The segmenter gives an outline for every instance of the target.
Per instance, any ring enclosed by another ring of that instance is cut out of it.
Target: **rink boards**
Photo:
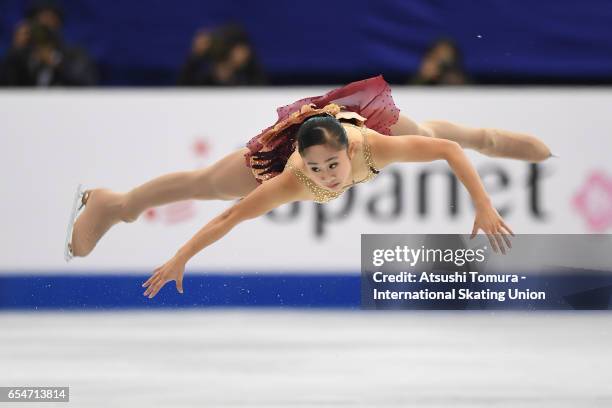
[[[60,297],[55,290],[85,293],[88,288],[103,288],[91,303],[102,306],[107,288],[124,288],[110,297],[129,307],[132,286],[173,255],[198,229],[233,202],[183,202],[160,207],[146,213],[135,223],[115,226],[89,257],[66,264],[62,256],[65,230],[73,191],[79,181],[89,187],[102,186],[124,191],[163,173],[200,168],[243,146],[246,141],[276,120],[274,109],[307,95],[323,94],[325,88],[288,88],[284,89],[184,90],[118,90],[26,92],[8,91],[0,94],[0,151],[4,152],[0,167],[3,198],[0,202],[3,232],[0,236],[0,291],[28,295],[34,291],[51,302]],[[258,219],[245,222],[191,260],[187,273],[201,304],[207,304],[206,296],[222,296],[209,304],[284,304],[272,301],[270,288],[278,288],[286,303],[314,305],[334,294],[328,304],[355,305],[355,299],[341,288],[358,286],[360,235],[366,233],[470,233],[474,214],[467,191],[451,177],[448,165],[442,161],[389,166],[375,180],[326,205],[303,203],[288,205]],[[399,108],[416,120],[445,119],[469,125],[507,128],[533,133],[545,141],[560,158],[536,165],[509,160],[493,159],[468,152],[495,205],[515,232],[524,234],[609,233],[612,220],[612,169],[610,162],[612,119],[606,109],[612,104],[612,91],[604,89],[500,88],[424,89],[395,87],[392,94]],[[239,287],[246,276],[252,280],[246,289],[256,294],[248,300],[246,292],[231,293],[226,287]],[[292,285],[307,288],[309,300],[302,302]],[[174,303],[169,292],[165,302]],[[200,290],[208,285],[214,291]],[[33,304],[24,300],[23,307]]]

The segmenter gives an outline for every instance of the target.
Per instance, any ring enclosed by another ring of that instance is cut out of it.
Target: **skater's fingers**
[[[141,286],[145,288],[149,287],[152,281],[152,278],[150,278],[150,279],[143,283]]]
[[[513,236],[515,236],[514,232],[513,232],[507,224],[502,220],[501,219],[501,223],[505,230],[506,230]]]
[[[506,227],[504,226],[502,226],[501,229],[503,234],[514,237],[515,235],[513,232]]]
[[[150,297],[153,292],[154,292],[156,287],[158,286],[158,282],[157,281],[153,283],[149,286],[149,288],[144,292],[144,296],[149,297]]]
[[[144,295],[147,296],[162,279],[161,278],[159,274],[158,274],[154,276],[148,281],[150,281],[147,286],[148,286],[148,288],[145,292]]]
[[[478,227],[476,223],[474,223],[472,231],[470,237],[470,239],[472,239],[476,236],[478,229]]]
[[[159,270],[158,272],[159,267],[154,274],[142,285],[142,287],[146,287],[148,286],[154,281],[159,278],[160,274]]]
[[[145,291],[143,294],[144,296],[148,296],[153,290],[157,283],[157,281],[153,281]]]
[[[494,237],[495,237],[498,247],[502,253],[503,254],[504,254],[505,256],[506,252],[501,235],[499,233],[495,233]]]
[[[496,241],[491,233],[488,233],[486,234],[489,240],[491,247],[492,248],[494,252],[496,252],[498,251]]]
[[[154,280],[158,279],[163,276],[164,272],[164,265],[158,267],[154,270],[152,276],[141,286],[145,287],[150,285]]]
[[[149,297],[150,299],[157,295],[157,294],[161,288],[165,285],[165,282],[161,281],[155,285],[153,290],[150,294]]]
[[[151,283],[156,277],[156,275],[152,275],[147,281],[142,284],[142,287],[148,287]]]
[[[505,231],[501,230],[500,229],[500,233],[504,240],[508,248],[512,248],[511,241],[508,235]]]

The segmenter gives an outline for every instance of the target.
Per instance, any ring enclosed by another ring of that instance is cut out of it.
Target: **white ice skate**
[[[65,243],[65,248],[64,257],[67,263],[74,257],[72,252],[71,243],[73,228],[76,219],[86,203],[87,199],[86,195],[88,192],[83,189],[83,184],[78,184],[74,197],[71,211],[67,229],[67,233]]]

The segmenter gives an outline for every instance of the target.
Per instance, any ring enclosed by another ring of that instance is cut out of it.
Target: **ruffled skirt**
[[[259,183],[272,178],[282,172],[289,157],[296,149],[296,135],[301,123],[293,124],[282,128],[274,137],[270,137],[271,130],[280,123],[289,119],[291,115],[299,111],[303,105],[313,104],[315,109],[321,109],[329,104],[341,105],[343,110],[355,112],[366,118],[365,126],[380,133],[389,135],[391,126],[397,122],[399,115],[399,110],[392,99],[390,85],[380,76],[350,83],[350,84],[333,90],[323,95],[305,98],[277,109],[278,119],[275,125],[270,126],[254,137],[245,145],[250,149],[245,155],[246,165],[251,168],[255,177]]]

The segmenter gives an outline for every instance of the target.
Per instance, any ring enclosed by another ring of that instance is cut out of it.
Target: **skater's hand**
[[[476,208],[476,215],[470,239],[475,237],[479,230],[482,230],[488,237],[491,247],[497,253],[499,249],[504,254],[506,254],[506,250],[504,244],[509,248],[512,248],[508,234],[514,235],[513,231],[508,227],[494,207],[490,204],[485,204]]]
[[[185,262],[177,257],[174,257],[160,267],[156,268],[153,274],[142,286],[148,289],[142,294],[152,299],[166,283],[170,281],[175,281],[177,290],[179,293],[183,293],[183,276],[185,268]]]

